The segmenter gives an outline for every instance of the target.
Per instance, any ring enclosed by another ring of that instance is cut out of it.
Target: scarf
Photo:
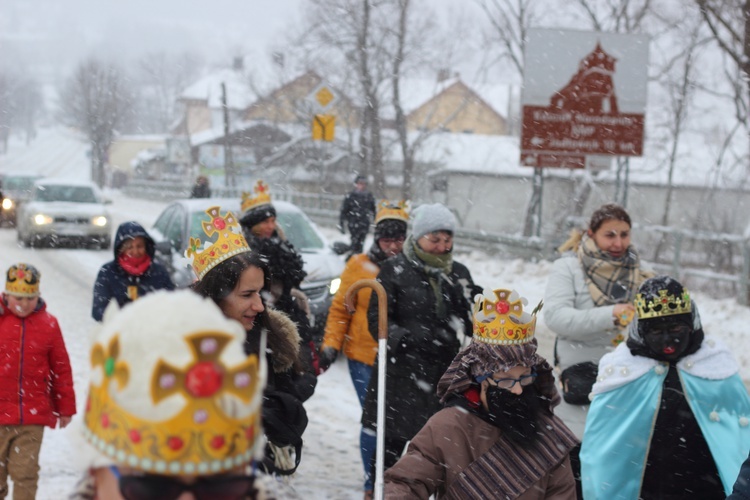
[[[613,258],[609,253],[599,249],[593,239],[584,234],[580,245],[577,250],[577,254],[585,275],[590,294],[596,306],[609,305],[632,302],[640,285],[647,277],[639,268],[639,257],[635,249],[631,245],[623,257]]]
[[[147,254],[139,258],[135,258],[122,254],[118,256],[117,260],[120,266],[129,274],[135,276],[140,276],[146,272],[150,266],[152,261],[151,257]]]
[[[442,292],[442,282],[452,284],[448,276],[451,272],[453,267],[452,257],[452,253],[438,254],[430,254],[421,249],[417,244],[412,235],[410,235],[405,242],[403,248],[403,252],[406,258],[423,271],[427,275],[428,281],[434,292],[436,300],[436,314],[439,319],[446,318],[446,309]]]

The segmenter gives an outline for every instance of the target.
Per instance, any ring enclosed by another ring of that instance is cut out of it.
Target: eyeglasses
[[[453,236],[446,236],[441,238],[440,236],[433,234],[428,234],[424,236],[423,235],[423,239],[434,245],[441,243],[448,245],[452,244],[453,240]]]
[[[386,245],[399,244],[403,244],[405,240],[405,237],[390,238],[384,237],[385,238],[380,238],[378,241]]]
[[[536,372],[532,370],[532,373],[528,375],[525,375],[517,379],[511,378],[501,378],[497,379],[490,377],[487,378],[492,381],[496,387],[503,389],[510,390],[518,383],[523,387],[530,385],[533,383],[537,376]]]
[[[185,492],[190,492],[198,500],[244,500],[253,489],[254,477],[250,476],[226,475],[221,475],[209,478],[202,478],[191,484],[184,483],[171,477],[158,475],[139,475],[135,476],[121,476],[119,480],[120,492],[125,500],[176,500]]]

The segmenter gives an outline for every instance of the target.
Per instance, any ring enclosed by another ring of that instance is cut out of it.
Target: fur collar
[[[667,364],[641,356],[634,356],[627,347],[625,343],[621,343],[614,351],[603,356],[599,364],[599,371],[597,381],[593,386],[592,393],[597,394],[616,389],[641,377],[653,368],[657,374],[664,373]],[[738,365],[728,347],[720,339],[706,338],[698,351],[679,360],[676,366],[681,370],[694,376],[711,380],[721,380],[732,376],[739,371]]]
[[[267,338],[268,346],[271,356],[274,373],[282,373],[288,371],[294,365],[298,358],[301,340],[295,324],[287,315],[282,312],[268,308],[267,310],[269,319],[270,331]]]

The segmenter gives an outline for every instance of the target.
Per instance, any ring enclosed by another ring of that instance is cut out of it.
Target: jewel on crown
[[[225,215],[221,215],[221,206],[212,206],[204,212],[210,217],[210,221],[202,221],[202,228],[207,237],[206,241],[202,243],[200,238],[191,237],[185,255],[188,259],[192,259],[192,266],[199,280],[203,278],[206,273],[228,258],[243,252],[250,251],[250,247],[242,234],[238,221],[232,213],[227,211]]]
[[[682,294],[677,296],[669,294],[668,290],[658,290],[658,297],[651,299],[644,298],[643,294],[637,294],[634,302],[639,319],[645,319],[661,317],[680,314],[692,313],[692,305],[690,296],[686,288]]]
[[[476,296],[473,308],[474,327],[473,339],[475,341],[499,345],[511,345],[528,343],[533,340],[535,331],[536,315],[543,305],[541,301],[530,314],[524,311],[523,307],[526,303],[525,299],[520,298],[517,292],[504,289],[496,289],[494,290],[486,290]]]
[[[261,180],[258,180],[253,189],[254,194],[247,192],[242,192],[241,211],[244,213],[256,207],[271,204],[271,199],[269,186]]]

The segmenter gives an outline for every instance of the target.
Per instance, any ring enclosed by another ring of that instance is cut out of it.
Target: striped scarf
[[[564,460],[578,441],[571,431],[556,416],[544,414],[539,415],[539,427],[543,430],[533,444],[527,447],[516,444],[503,436],[483,455],[467,467],[456,479],[446,493],[446,498],[464,499],[469,498],[498,498],[513,499],[519,497]]]
[[[594,240],[585,234],[577,251],[578,257],[583,269],[591,296],[595,305],[600,306],[632,302],[639,286],[647,277],[640,270],[639,256],[634,247],[630,246],[624,256],[620,258],[613,258],[609,253],[598,248]]]

